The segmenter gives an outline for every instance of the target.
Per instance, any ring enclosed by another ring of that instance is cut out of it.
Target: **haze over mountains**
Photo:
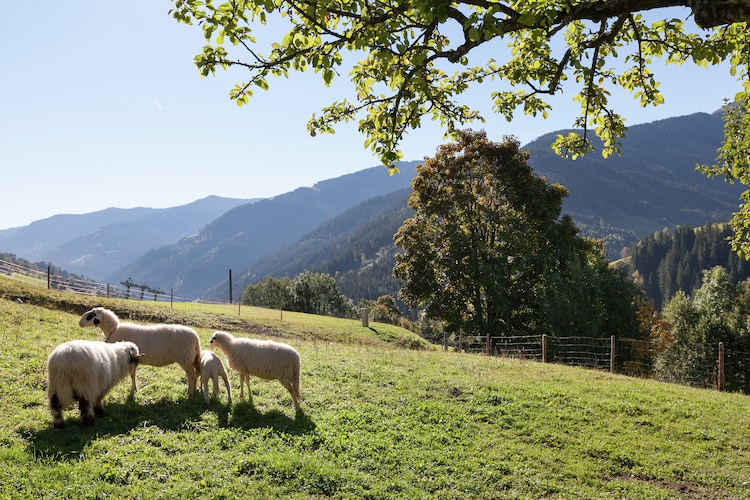
[[[351,298],[378,296],[387,288],[393,252],[392,233],[410,213],[406,201],[418,161],[400,163],[401,174],[389,176],[383,167],[374,167],[264,200],[240,200],[211,197],[180,207],[165,209],[109,209],[85,215],[59,215],[19,228],[0,231],[0,249],[31,261],[45,260],[70,271],[112,284],[128,279],[190,298],[228,298],[227,273],[231,268],[237,277],[235,294],[249,283],[263,280],[266,275],[292,276],[305,269],[335,274],[340,282],[353,287]],[[723,122],[718,114],[699,113],[631,127],[622,143],[622,155],[604,160],[597,152],[572,162],[555,156],[548,146],[557,131],[523,146],[529,151],[535,172],[567,187],[571,193],[564,203],[564,212],[572,215],[583,234],[605,239],[609,258],[616,258],[621,250],[649,233],[682,224],[694,226],[728,220],[738,206],[742,187],[707,178],[693,169],[697,163],[712,163],[723,138]]]

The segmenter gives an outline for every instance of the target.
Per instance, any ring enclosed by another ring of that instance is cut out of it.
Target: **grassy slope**
[[[560,366],[428,350],[409,350],[392,347],[369,330],[355,324],[316,338],[325,327],[290,326],[286,340],[302,353],[303,414],[294,414],[289,396],[278,383],[253,380],[254,405],[245,400],[228,407],[224,396],[206,409],[200,394],[187,398],[180,368],[139,367],[139,392],[128,400],[128,384],[121,384],[104,400],[108,415],[91,428],[80,428],[74,411],[67,412],[66,430],[52,429],[45,401],[45,357],[59,343],[74,338],[100,338],[97,331],[77,328],[78,314],[0,298],[0,498],[93,498],[100,497],[187,498],[205,494],[207,498],[264,497],[312,498],[750,498],[750,398]],[[193,318],[204,344],[220,319],[205,312],[173,312]],[[261,332],[280,333],[284,324],[295,325],[284,312],[284,323],[269,316]],[[248,328],[232,319],[237,328],[228,330],[241,335]],[[356,330],[344,339],[343,330]]]

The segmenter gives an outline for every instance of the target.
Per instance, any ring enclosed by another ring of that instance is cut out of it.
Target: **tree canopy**
[[[246,79],[232,88],[229,96],[242,106],[257,89],[267,89],[272,78],[310,69],[321,75],[325,86],[344,75],[354,86],[353,99],[335,100],[307,123],[310,134],[332,133],[338,123],[356,121],[367,145],[388,167],[401,157],[399,143],[409,131],[420,127],[425,119],[437,120],[450,136],[471,122],[485,120],[479,111],[462,102],[462,95],[469,87],[495,80],[490,97],[493,110],[511,121],[517,112],[547,117],[550,97],[561,92],[564,84],[574,87],[581,112],[573,121],[573,128],[581,131],[558,137],[553,146],[558,153],[574,157],[593,150],[588,131],[592,130],[603,142],[602,155],[618,152],[626,121],[610,104],[611,91],[617,86],[630,92],[643,107],[663,103],[657,76],[650,67],[657,58],[678,65],[688,62],[703,66],[729,62],[729,71],[745,82],[743,91],[729,99],[743,103],[750,88],[748,77],[750,0],[516,0],[504,1],[472,0],[458,1],[436,0],[234,0],[216,4],[211,0],[173,0],[172,16],[180,22],[201,25],[207,43],[194,60],[203,76],[213,74],[218,69],[238,68],[246,71]],[[729,180],[746,181],[748,136],[725,142],[717,174],[730,174]],[[258,47],[256,36],[267,24],[275,29],[272,44]],[[690,13],[700,30],[672,16],[674,7],[683,7],[686,19]],[[740,217],[750,220],[750,208]],[[741,170],[722,169],[725,163]]]
[[[209,0],[174,0],[173,16],[180,22],[201,24],[207,43],[195,61],[204,76],[222,68],[239,67],[248,71],[248,79],[234,87],[229,96],[244,105],[255,88],[267,89],[270,78],[308,69],[320,73],[326,85],[343,73],[356,85],[356,102],[336,101],[308,122],[310,133],[331,132],[337,122],[357,120],[368,146],[379,154],[387,165],[399,158],[398,143],[409,129],[418,128],[425,116],[439,121],[450,131],[481,117],[479,112],[460,103],[460,96],[469,86],[494,79],[507,81],[511,88],[491,93],[495,111],[511,119],[516,111],[545,115],[550,106],[544,98],[559,92],[565,80],[575,81],[580,91],[574,98],[581,103],[581,116],[573,122],[577,129],[593,128],[604,141],[605,154],[615,151],[624,131],[624,119],[608,106],[609,87],[619,86],[633,93],[643,106],[661,103],[663,99],[650,65],[656,57],[677,64],[689,61],[706,66],[730,59],[731,71],[746,72],[748,35],[745,24],[750,17],[750,0],[703,1],[645,0],[598,0],[450,1],[272,0],[235,0],[217,4]],[[701,33],[689,32],[681,19],[661,19],[648,24],[642,13],[677,6],[691,8],[697,25],[709,29]],[[255,32],[274,17],[286,18],[288,31],[271,45],[266,55],[255,48]],[[556,148],[576,154],[592,148],[585,137],[559,137]],[[508,53],[508,60],[473,61],[469,56],[481,46],[490,46],[496,57]],[[354,53],[359,60],[345,59],[347,51]],[[346,72],[345,60],[352,65]],[[623,64],[612,66],[618,58]]]
[[[402,280],[401,297],[408,304],[425,307],[430,316],[443,320],[447,330],[482,335],[503,336],[533,333],[608,335],[624,333],[629,336],[637,336],[632,287],[615,271],[608,268],[601,248],[592,241],[579,237],[571,218],[561,215],[562,202],[567,193],[565,187],[535,176],[527,162],[528,154],[520,150],[517,140],[509,136],[501,143],[489,142],[483,132],[460,131],[455,143],[440,146],[436,155],[418,167],[409,204],[416,212],[396,233],[394,240],[405,252],[396,255],[394,275]]]

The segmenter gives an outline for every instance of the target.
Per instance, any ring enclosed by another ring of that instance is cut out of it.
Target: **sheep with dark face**
[[[174,363],[178,363],[186,373],[188,387],[187,394],[192,395],[195,389],[200,372],[200,340],[196,332],[187,326],[166,324],[150,325],[142,325],[120,321],[114,312],[101,307],[97,307],[83,314],[79,322],[80,327],[91,327],[98,326],[104,334],[106,342],[130,341],[136,344],[144,355],[141,364],[160,367]]]
[[[63,343],[53,350],[48,359],[47,365],[48,379],[48,403],[54,426],[59,428],[64,426],[63,410],[78,402],[82,423],[88,426],[94,425],[95,416],[100,417],[104,415],[102,400],[107,393],[119,382],[130,375],[131,379],[131,392],[135,392],[135,373],[139,360],[144,356],[133,342],[119,342],[110,344],[99,341],[74,340]]]
[[[244,385],[247,385],[250,400],[252,401],[252,393],[250,387],[250,379],[251,375],[267,380],[278,380],[289,392],[292,398],[295,409],[299,412],[301,360],[297,351],[290,345],[273,341],[244,338],[236,338],[227,332],[217,331],[211,337],[209,343],[211,347],[220,349],[226,355],[229,366],[240,374],[240,398],[244,398]]]

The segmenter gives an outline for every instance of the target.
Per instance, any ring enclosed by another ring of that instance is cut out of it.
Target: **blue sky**
[[[94,1],[71,0],[63,3],[42,0],[32,3],[11,1],[3,7],[5,21],[0,37],[3,56],[0,91],[0,229],[19,226],[59,213],[86,213],[110,207],[166,207],[184,204],[209,195],[242,198],[270,197],[380,163],[363,145],[364,139],[352,123],[339,126],[335,135],[308,136],[305,126],[311,114],[347,93],[346,80],[329,89],[312,73],[272,81],[269,92],[257,91],[249,105],[240,108],[228,99],[228,90],[244,76],[231,71],[201,79],[192,59],[204,43],[200,29],[178,24],[167,14],[172,4],[166,0]],[[697,112],[714,112],[741,87],[725,68],[667,67],[658,62],[654,67],[667,103],[655,108],[641,109],[628,94],[615,94],[616,110],[627,118],[630,125]],[[550,119],[521,117],[510,123],[489,112],[489,86],[473,90],[466,98],[478,102],[488,121],[472,127],[485,129],[493,141],[511,133],[525,143],[545,133],[571,126],[577,112],[571,92],[556,98]],[[439,126],[432,123],[409,135],[402,145],[405,160],[419,160],[431,155],[444,140]],[[687,9],[672,9],[670,15],[688,17]]]

